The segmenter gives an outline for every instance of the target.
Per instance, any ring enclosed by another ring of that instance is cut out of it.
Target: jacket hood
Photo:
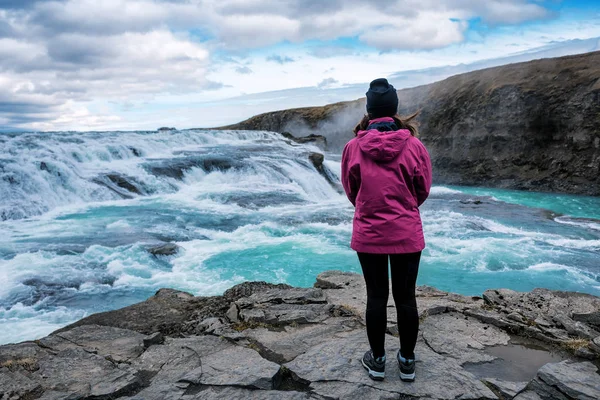
[[[370,129],[363,131],[359,131],[357,135],[357,141],[362,152],[369,156],[372,159],[378,162],[389,162],[398,156],[404,149],[408,140],[411,136],[410,131],[403,129],[382,132],[376,129]],[[371,124],[384,122],[393,121],[391,118],[379,118],[381,119],[372,120]]]

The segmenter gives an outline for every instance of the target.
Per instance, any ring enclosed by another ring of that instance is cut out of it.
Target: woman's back
[[[386,117],[370,121],[372,129],[359,132],[345,147],[342,159],[342,182],[349,198],[356,207],[351,247],[356,251],[388,254],[417,252],[425,247],[420,216],[418,207],[427,197],[431,183],[431,166],[427,152],[421,142],[405,129],[386,130],[391,126],[395,128],[392,118]]]

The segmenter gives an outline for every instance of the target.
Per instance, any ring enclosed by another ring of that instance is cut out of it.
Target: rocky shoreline
[[[421,319],[421,326],[417,349],[417,380],[413,383],[401,383],[394,357],[398,344],[394,307],[391,299],[388,307],[387,364],[385,382],[375,382],[368,378],[359,361],[368,346],[364,327],[365,289],[361,275],[330,270],[319,275],[313,288],[297,288],[260,282],[247,282],[227,290],[222,296],[200,297],[170,289],[162,289],[146,301],[117,310],[92,315],[39,340],[0,346],[0,399],[257,399],[519,399],[600,399],[600,298],[591,295],[538,289],[525,293],[508,290],[488,290],[480,297],[464,296],[440,291],[430,287],[419,287],[417,300]]]

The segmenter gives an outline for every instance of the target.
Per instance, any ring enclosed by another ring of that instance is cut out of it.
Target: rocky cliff
[[[440,82],[399,91],[400,111],[407,114],[420,109],[421,138],[432,155],[436,183],[491,186],[518,189],[600,195],[600,51],[587,54],[539,60],[496,67],[454,76]],[[322,107],[293,109],[262,114],[226,128],[233,129],[261,129],[303,135],[314,133],[326,135],[331,151],[340,151],[344,143],[352,137],[351,129],[364,113],[364,98],[351,102],[338,103]]]
[[[469,297],[439,291],[430,287],[418,287],[417,297],[421,326],[417,347],[417,377],[414,383],[400,382],[395,356],[399,346],[394,305],[389,304],[388,319],[386,379],[382,382],[370,381],[359,360],[368,347],[363,318],[366,303],[364,282],[361,275],[333,271],[320,274],[313,288],[300,288],[256,282],[243,283],[226,291],[223,296],[201,297],[163,288],[146,301],[118,310],[93,315],[39,340],[0,346],[0,399],[135,399],[139,400],[262,399],[517,399],[600,399],[600,376],[598,372],[600,349],[600,299],[590,295],[537,289],[529,293],[520,293],[509,290],[489,290],[480,297]]]

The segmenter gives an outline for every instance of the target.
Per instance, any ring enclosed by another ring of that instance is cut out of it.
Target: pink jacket
[[[348,198],[355,207],[351,248],[358,252],[385,254],[409,253],[421,251],[425,246],[421,219],[418,207],[428,198],[432,181],[430,157],[423,144],[406,129],[383,132],[374,129],[365,131],[359,131],[356,138],[349,141],[344,148],[342,158],[342,183]],[[372,120],[370,124],[394,122],[391,118],[386,117]]]

